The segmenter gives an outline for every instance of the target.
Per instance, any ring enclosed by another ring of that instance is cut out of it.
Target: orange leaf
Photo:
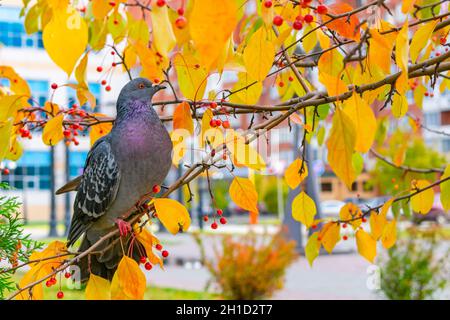
[[[356,15],[352,15],[349,19],[347,16],[334,20],[326,25],[329,29],[334,30],[342,36],[359,42],[360,37],[359,28],[359,20]],[[353,10],[353,7],[348,4],[343,2],[333,4],[328,7],[330,12],[335,15],[339,15]],[[332,18],[325,16],[324,22],[328,21]]]
[[[180,129],[184,129],[188,131],[192,134],[194,133],[194,128],[190,107],[188,102],[184,101],[183,102],[176,106],[173,116],[173,129],[175,130]]]

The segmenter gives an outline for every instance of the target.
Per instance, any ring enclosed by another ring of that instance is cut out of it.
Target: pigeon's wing
[[[68,237],[68,246],[72,245],[94,221],[104,214],[110,208],[116,197],[120,182],[120,171],[114,156],[108,139],[104,137],[96,142],[88,155],[85,165],[81,181],[78,187],[74,205],[74,211]]]

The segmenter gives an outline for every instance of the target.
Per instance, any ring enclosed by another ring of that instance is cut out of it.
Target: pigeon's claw
[[[121,238],[122,237],[128,236],[126,235],[133,230],[130,223],[119,218],[115,220],[115,221],[118,227]]]

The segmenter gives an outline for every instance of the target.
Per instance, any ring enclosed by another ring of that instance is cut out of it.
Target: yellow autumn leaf
[[[93,124],[90,128],[90,132],[89,133],[91,146],[100,138],[108,134],[111,130],[113,125],[109,122],[104,122],[94,125]],[[104,115],[98,114],[95,115],[98,116],[102,116]]]
[[[136,261],[124,255],[121,260],[113,277],[111,285],[111,298],[114,300],[143,300],[146,286],[146,280],[145,276]]]
[[[382,236],[384,228],[386,225],[387,221],[386,217],[379,213],[373,212],[371,212],[370,218],[371,236],[376,240],[377,240]]]
[[[158,198],[154,200],[154,204],[155,208],[158,218],[167,230],[173,234],[176,234],[181,231],[186,231],[189,227],[191,223],[191,219],[188,211],[184,205],[177,201],[172,199],[166,198]]]
[[[402,13],[408,13],[413,9],[414,5],[417,0],[403,0],[401,9]]]
[[[30,97],[31,93],[28,83],[18,74],[15,71],[12,67],[6,66],[0,66],[0,78],[6,78],[10,80],[10,88],[11,90],[15,95],[22,96]]]
[[[337,243],[340,239],[340,227],[339,223],[335,222],[327,222],[323,227],[319,233],[318,238],[318,239],[324,248],[328,253],[331,253]]]
[[[331,76],[338,77],[344,68],[343,56],[340,54],[338,50],[335,49],[324,52],[319,58],[318,65],[319,73],[327,74]]]
[[[292,203],[292,215],[294,219],[304,224],[308,229],[314,222],[314,218],[317,212],[315,202],[303,191],[295,197]]]
[[[92,0],[92,12],[95,18],[99,20],[103,20],[113,8],[113,6],[111,6],[109,1],[99,0]]]
[[[70,76],[76,63],[86,48],[88,41],[88,29],[85,21],[74,8],[68,6],[67,10],[65,9],[54,11],[52,18],[48,24],[44,28],[42,37],[45,49],[52,60]]]
[[[5,156],[5,158],[12,161],[16,161],[22,156],[23,152],[23,148],[21,144],[17,138],[17,134],[10,138],[12,139],[9,141],[11,141],[9,149]],[[0,153],[0,162],[1,160],[1,151]],[[0,140],[1,138],[1,132],[0,134]]]
[[[179,163],[186,153],[188,147],[187,146],[186,141],[190,135],[189,131],[182,129],[184,130],[180,130],[172,131],[170,134],[171,140],[173,145],[172,162],[177,168],[179,164]]]
[[[67,249],[65,243],[58,241],[53,241],[45,248],[39,252],[33,252],[29,259],[30,260],[42,260],[38,262],[30,264],[30,269],[22,278],[19,283],[19,287],[23,288],[30,284],[47,276],[55,269],[59,267],[67,257],[65,254]],[[43,300],[42,282],[32,288],[31,290],[25,290],[18,295],[17,295],[15,299],[20,300],[27,300],[31,299],[36,300]],[[55,257],[51,259],[50,257]]]
[[[416,194],[411,197],[411,203],[412,209],[416,212],[424,215],[428,213],[431,209],[433,205],[434,199],[434,193],[433,188],[428,188],[426,190]],[[431,184],[426,180],[413,180],[411,184],[411,194],[415,194],[416,190],[423,189],[429,186]]]
[[[10,117],[15,117],[16,112],[21,108],[24,107],[24,102],[26,102],[27,98],[27,97],[22,96],[18,95],[10,95],[6,96],[0,96],[0,120],[1,122],[5,121]]]
[[[236,1],[210,0],[196,0],[188,20],[190,21],[189,25],[189,29],[191,36],[200,55],[201,64],[209,71],[212,65],[217,59],[221,53],[226,43],[233,31],[237,23],[237,15],[238,9]]]
[[[159,54],[167,58],[169,53],[174,47],[176,43],[176,38],[169,18],[168,11],[168,7],[165,5],[161,7],[159,6],[152,6],[151,14],[153,42]]]
[[[284,176],[286,182],[291,189],[295,189],[308,175],[308,169],[306,163],[303,164],[303,169],[302,166],[302,162],[304,162],[300,159],[296,159],[291,163],[285,171]]]
[[[325,73],[323,73],[319,72],[319,81],[326,87],[328,95],[331,96],[335,96],[340,95],[348,91],[347,85],[345,83],[339,76],[335,76]]]
[[[397,37],[396,33],[379,34],[386,29],[396,27],[383,21],[382,25],[381,30],[374,29],[370,29],[371,38],[369,40],[369,49],[367,57],[367,61],[369,68],[371,72],[370,76],[372,76],[377,67],[381,69],[385,75],[390,72],[391,62],[391,54],[394,47],[396,37]]]
[[[85,293],[87,300],[111,300],[111,282],[101,277],[91,273],[88,281],[86,286]]]
[[[262,83],[258,82],[254,83],[256,81],[246,72],[239,72],[238,75],[238,81],[234,85],[232,91],[237,92],[230,97],[230,102],[236,103],[247,104],[256,104],[258,101],[262,93],[263,87]]]
[[[5,121],[0,122],[0,163],[4,158],[6,154],[7,154],[10,147],[10,139],[13,123],[13,119],[12,117]]]
[[[154,265],[158,264],[162,270],[163,268],[163,262],[161,258],[155,254],[153,252],[153,246],[159,243],[159,240],[153,235],[144,227],[140,228],[135,225],[136,227],[134,229],[137,240],[144,246],[146,255],[151,264]]]
[[[185,47],[182,53],[180,52],[176,53],[173,58],[173,62],[177,75],[181,93],[188,99],[195,101],[202,99],[204,94],[207,82],[207,73],[205,68],[199,64],[199,62],[193,54],[193,52]]]
[[[248,73],[250,77],[258,81],[263,81],[266,77],[270,70],[272,66],[275,55],[275,48],[272,42],[268,40],[268,33],[263,25],[252,35],[244,51],[243,56],[244,64]]]
[[[304,27],[303,35],[309,33],[302,41],[302,45],[306,53],[308,53],[313,50],[316,45],[318,41],[318,35],[317,37],[318,30],[310,31],[314,28],[312,24],[307,24],[305,28]]]
[[[63,122],[64,118],[63,114],[61,114],[49,120],[45,126],[43,132],[42,136],[43,142],[47,145],[53,146],[57,144],[58,142],[64,138],[63,131]]]
[[[362,212],[360,208],[356,205],[352,203],[347,203],[340,209],[339,216],[342,221],[349,221],[348,223],[355,229],[360,226],[361,222]]]
[[[377,127],[377,124],[375,116],[372,110],[365,100],[360,97],[356,92],[344,103],[344,111],[353,121],[355,125],[356,133],[356,137],[355,150],[364,153],[368,151],[372,145],[374,140]]]
[[[415,63],[421,51],[426,45],[430,39],[432,35],[434,29],[439,21],[435,21],[431,21],[423,25],[419,28],[417,30],[412,38],[410,46],[410,57],[412,62]]]
[[[374,263],[374,260],[376,256],[376,240],[373,239],[367,232],[360,228],[361,229],[358,229],[355,235],[356,235],[356,241],[357,247],[359,254],[365,258],[372,263]]]
[[[337,108],[333,117],[330,135],[327,142],[328,152],[327,159],[332,169],[335,173],[346,185],[350,189],[352,184],[356,177],[354,169],[352,165],[352,156],[356,141],[356,131],[353,122],[344,112]]]
[[[189,103],[185,101],[183,101],[175,107],[174,113],[173,116],[173,130],[184,129],[188,131],[192,134],[194,133],[194,127],[193,120],[191,115],[191,111]]]
[[[264,169],[266,165],[264,160],[258,152],[252,147],[248,144],[245,143],[245,138],[237,133],[237,132],[231,129],[227,131],[226,140],[226,144],[227,150],[231,153],[234,164],[238,166],[246,166],[252,169],[259,170]]]
[[[319,233],[315,231],[309,238],[307,243],[305,247],[305,255],[311,267],[312,267],[313,263],[313,261],[317,258],[318,254],[319,256],[320,248],[321,245],[319,240],[318,242],[318,237]]]
[[[408,20],[406,20],[402,28],[398,34],[396,39],[395,48],[395,61],[401,72],[400,76],[396,79],[395,86],[396,90],[398,91],[400,95],[404,95],[408,88],[408,54],[409,50],[408,27]]]
[[[440,187],[441,191],[440,198],[441,202],[444,209],[445,210],[450,210],[450,180],[448,180],[440,184]],[[440,179],[444,179],[450,177],[450,163],[445,169],[443,174]]]
[[[396,221],[395,219],[389,222],[388,222],[384,228],[381,238],[382,244],[384,248],[388,249],[392,247],[395,243],[397,238],[397,232]]]
[[[250,179],[246,178],[239,177],[235,177],[232,182],[229,188],[229,194],[232,201],[241,208],[245,210],[257,213],[259,212],[257,204],[258,200],[258,194],[255,187],[253,183]]]

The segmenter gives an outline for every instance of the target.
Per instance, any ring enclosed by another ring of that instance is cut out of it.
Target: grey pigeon
[[[73,209],[74,210],[68,237],[68,248],[84,233],[85,234],[79,250],[84,251],[95,243],[103,236],[119,226],[121,235],[125,234],[129,226],[123,222],[124,214],[130,211],[144,195],[151,193],[153,185],[161,185],[170,169],[171,163],[172,142],[168,133],[151,103],[152,95],[165,87],[158,85],[153,85],[148,79],[138,78],[127,83],[120,93],[117,103],[117,116],[110,133],[96,141],[88,154],[82,176],[73,180],[57,191],[58,194],[74,190],[77,191]],[[81,260],[79,264],[81,271],[81,280],[86,281],[90,272],[111,280],[124,251],[128,249],[130,236],[119,241],[118,237],[107,240],[93,251],[105,251]],[[146,255],[142,245],[133,241],[129,253],[135,260]]]

